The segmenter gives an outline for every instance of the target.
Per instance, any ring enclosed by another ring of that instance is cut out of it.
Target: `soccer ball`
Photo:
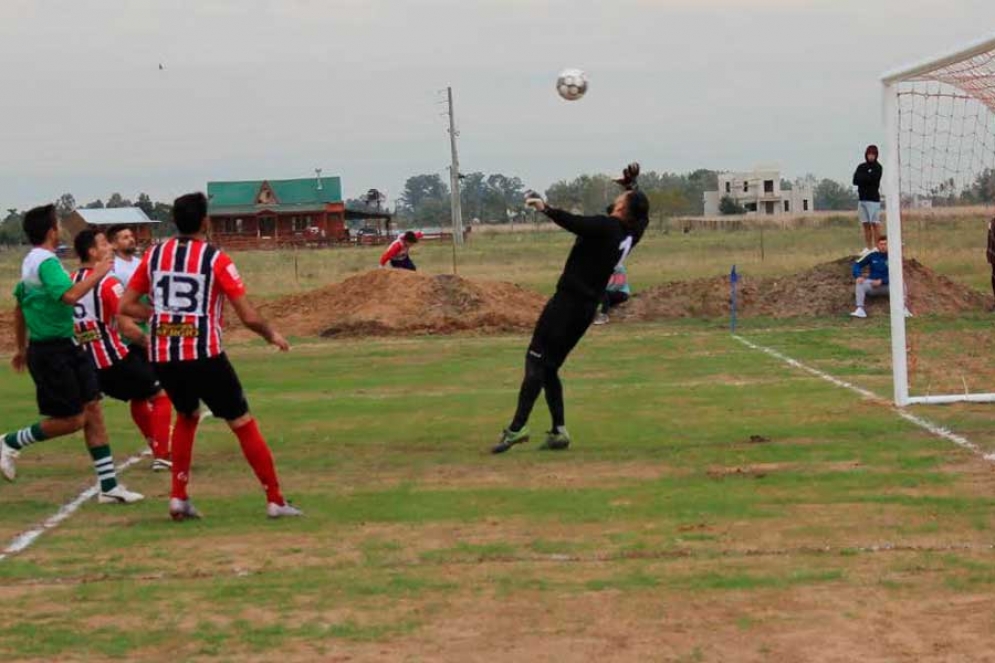
[[[569,101],[576,101],[583,97],[587,91],[588,85],[587,76],[582,70],[576,69],[565,69],[559,76],[557,82],[557,91],[562,98]]]

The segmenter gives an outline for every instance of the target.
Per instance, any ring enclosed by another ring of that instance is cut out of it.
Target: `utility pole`
[[[450,168],[451,184],[451,206],[452,226],[454,246],[463,246],[463,228],[460,195],[460,174],[457,147],[457,134],[453,102],[452,88],[447,86],[448,114],[449,120],[449,131],[451,143],[451,164]]]

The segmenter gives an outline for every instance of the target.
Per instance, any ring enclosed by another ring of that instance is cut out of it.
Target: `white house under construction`
[[[723,173],[718,176],[719,189],[715,191],[705,191],[704,196],[704,216],[717,216],[721,214],[720,205],[723,197],[729,197],[743,207],[748,215],[773,216],[789,215],[794,216],[810,213],[814,210],[812,187],[795,185],[790,189],[782,189],[780,173],[777,169],[762,169],[749,172],[737,172]]]

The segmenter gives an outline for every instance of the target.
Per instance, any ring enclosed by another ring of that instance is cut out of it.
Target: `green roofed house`
[[[212,242],[232,248],[275,248],[282,245],[317,245],[348,240],[340,177],[311,177],[307,178],[280,180],[220,181],[208,183],[209,213],[212,224]]]

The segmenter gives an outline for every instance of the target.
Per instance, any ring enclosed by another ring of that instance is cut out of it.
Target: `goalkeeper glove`
[[[637,182],[640,172],[640,164],[634,161],[624,168],[622,176],[619,178],[615,178],[614,181],[627,190],[635,190],[639,187]]]

